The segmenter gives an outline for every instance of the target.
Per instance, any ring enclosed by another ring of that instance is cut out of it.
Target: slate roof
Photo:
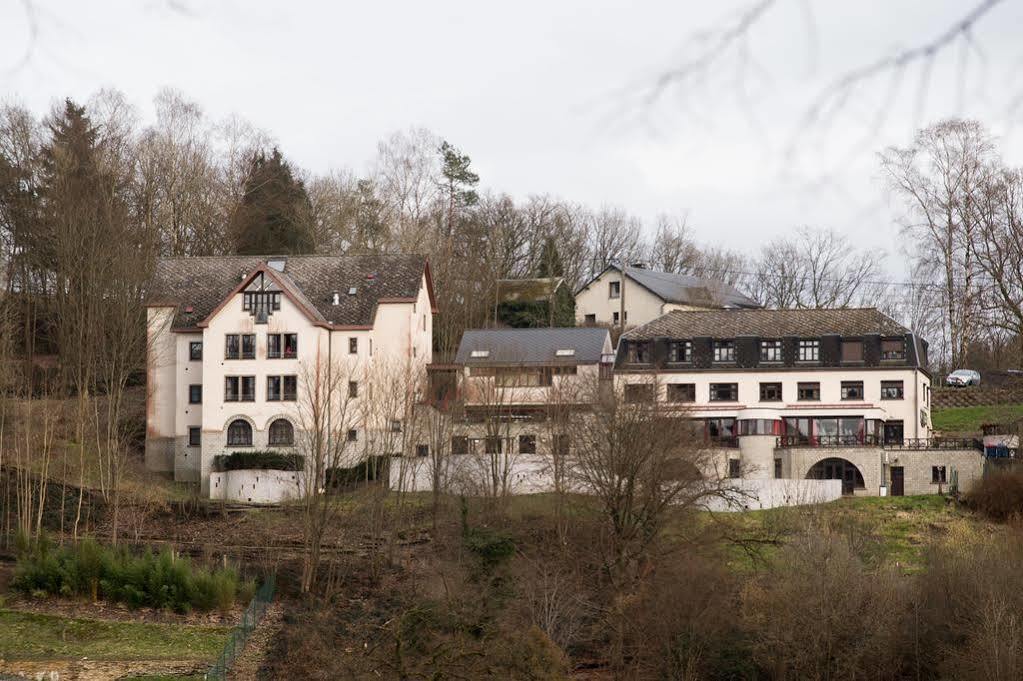
[[[218,256],[162,258],[158,261],[149,297],[150,305],[177,305],[172,329],[194,328],[214,311],[248,274],[272,260],[285,260],[283,273],[270,270],[280,280],[283,290],[294,297],[300,306],[307,307],[318,323],[342,326],[371,326],[380,300],[404,300],[417,298],[424,272],[428,271],[426,258],[413,255],[382,255],[348,256],[293,255],[289,256]],[[331,302],[335,292],[340,293],[340,304],[336,306]],[[356,295],[347,295],[351,286],[357,289]]]
[[[590,327],[574,328],[546,328],[467,330],[463,334],[455,359],[455,364],[480,366],[489,365],[586,364],[599,363],[603,351],[611,352],[609,331],[605,329]],[[471,354],[473,350],[490,352],[487,357],[472,358]],[[557,356],[557,350],[574,349],[574,356]]]
[[[787,336],[814,337],[834,334],[848,336],[875,334],[886,336],[901,336],[910,332],[906,328],[874,308],[848,308],[844,309],[747,309],[692,311],[672,311],[646,324],[625,332],[623,339],[646,340],[660,337],[686,339],[701,337],[722,338],[734,338],[744,336],[756,336],[764,338],[779,338]]]
[[[559,287],[564,283],[564,279],[559,277],[550,278],[508,279],[498,280],[498,297],[501,302],[518,302],[522,301],[535,302],[550,300]]]
[[[738,308],[760,308],[759,304],[733,287],[720,281],[688,275],[659,272],[650,269],[627,266],[625,270],[627,277],[650,291],[666,302],[670,303],[709,307]],[[585,289],[604,273],[610,269],[619,270],[617,266],[611,265],[579,290]]]

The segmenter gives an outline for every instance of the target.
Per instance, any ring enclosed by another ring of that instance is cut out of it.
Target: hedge
[[[284,453],[272,450],[256,450],[252,451],[236,451],[230,454],[215,456],[213,462],[213,470],[219,472],[245,469],[299,471],[304,470],[304,457],[298,454]]]

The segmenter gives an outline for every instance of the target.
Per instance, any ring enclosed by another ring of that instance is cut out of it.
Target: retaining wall
[[[241,469],[210,473],[210,499],[248,503],[272,504],[300,498],[303,494],[305,483],[305,472],[299,471]]]

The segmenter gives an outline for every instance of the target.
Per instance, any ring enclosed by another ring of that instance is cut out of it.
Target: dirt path
[[[30,679],[42,679],[47,681],[115,681],[129,675],[158,675],[162,674],[175,675],[201,674],[208,669],[208,662],[199,660],[109,661],[69,660],[7,661],[0,660],[0,673],[14,674]]]
[[[262,621],[256,629],[250,636],[241,655],[236,661],[227,677],[231,681],[252,681],[257,679],[258,671],[262,666],[274,639],[283,628],[283,607],[279,601],[271,604]]]

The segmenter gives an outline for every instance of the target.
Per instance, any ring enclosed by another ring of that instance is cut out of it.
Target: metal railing
[[[207,681],[225,681],[231,667],[243,651],[246,641],[261,621],[273,599],[275,591],[275,575],[270,575],[259,588],[243,614],[241,622],[234,629],[219,657],[204,677]]]
[[[835,448],[842,447],[875,446],[881,444],[879,438],[873,435],[826,435],[810,436],[797,435],[793,436],[782,436],[778,437],[776,446],[780,448],[809,447]]]
[[[931,438],[904,438],[900,441],[883,442],[882,448],[896,450],[934,450],[951,449],[984,451],[982,440],[974,438],[960,438],[935,437]]]

